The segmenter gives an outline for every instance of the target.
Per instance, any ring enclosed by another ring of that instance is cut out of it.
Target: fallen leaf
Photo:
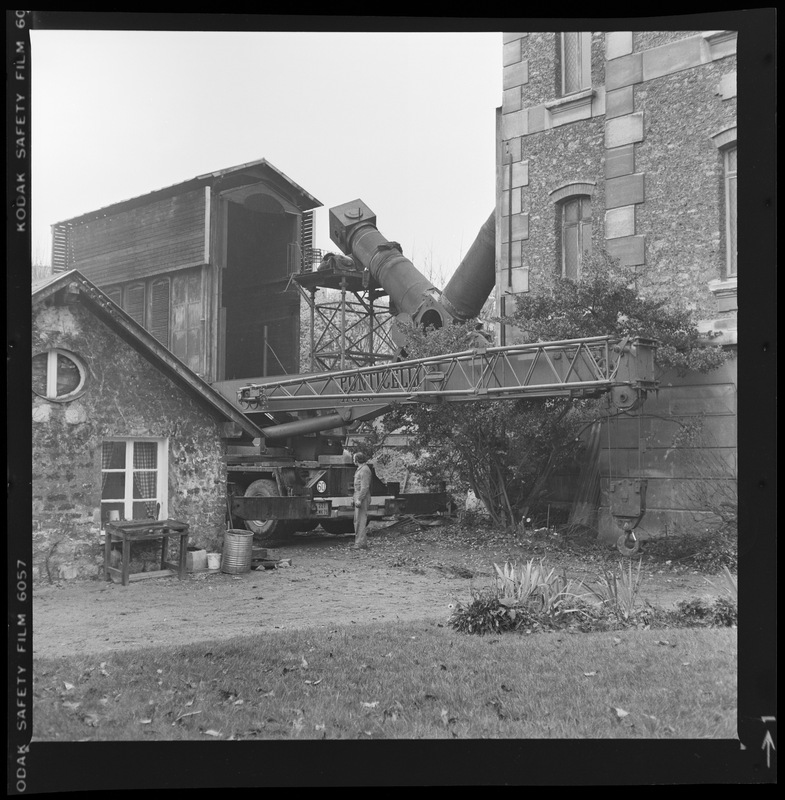
[[[191,716],[202,713],[201,710],[196,710],[198,711],[189,712],[182,714],[178,715],[178,716],[172,724],[173,726],[182,719]]]
[[[74,685],[68,682],[64,681],[63,684],[66,691],[71,691],[74,687]]]
[[[616,716],[619,721],[629,715],[629,712],[623,709],[616,707],[611,707]]]
[[[152,723],[152,719],[143,719],[139,721],[141,725],[142,724],[148,724]]]
[[[219,737],[222,736],[222,733],[213,729],[209,729],[209,730],[203,732],[207,735],[215,737]]]
[[[235,705],[239,705],[244,704],[244,700],[242,699],[238,699],[232,704]]]
[[[614,637],[613,640],[613,644],[616,645],[620,644],[621,642],[621,638],[617,637]]]
[[[590,671],[592,672],[583,672],[584,676],[589,677],[596,676],[598,672],[594,671]]]
[[[84,717],[84,723],[92,727],[96,727],[99,725],[100,719],[97,715],[93,714],[89,714]]]
[[[303,658],[302,656],[301,667],[301,669],[307,669],[308,667],[308,663],[304,656]]]
[[[317,724],[313,727],[318,731],[324,731],[326,727],[324,724]]]

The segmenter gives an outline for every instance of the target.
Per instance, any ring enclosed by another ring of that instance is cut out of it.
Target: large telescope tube
[[[495,283],[495,211],[485,222],[472,245],[442,293],[402,254],[399,244],[386,240],[376,226],[376,216],[360,199],[329,209],[330,236],[346,255],[352,256],[383,288],[398,311],[398,317],[411,319],[414,323],[423,326],[441,327],[448,322],[465,320],[478,316]]]
[[[403,256],[399,245],[386,239],[378,230],[374,214],[360,199],[329,209],[330,236],[346,255],[350,255],[369,272],[374,279],[382,286],[400,315],[405,314],[417,325],[441,327],[454,318],[441,303],[441,293],[414,265],[411,261]]]
[[[485,302],[495,286],[495,210],[483,225],[465,257],[444,289],[441,298],[442,303],[455,318],[460,320],[471,319],[479,315]]]

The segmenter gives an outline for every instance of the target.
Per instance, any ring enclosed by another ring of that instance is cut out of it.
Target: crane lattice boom
[[[238,389],[238,401],[247,411],[318,411],[355,409],[358,415],[366,407],[395,403],[435,402],[462,402],[484,399],[511,399],[528,397],[589,396],[624,387],[630,388],[630,398],[657,387],[654,372],[655,343],[646,339],[620,340],[605,336],[541,343],[482,348],[383,365],[310,375],[303,375],[262,384],[250,384]]]

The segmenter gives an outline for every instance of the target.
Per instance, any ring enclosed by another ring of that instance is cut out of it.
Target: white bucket
[[[220,569],[221,563],[221,553],[207,553],[207,568],[212,570],[213,569],[215,570]]]

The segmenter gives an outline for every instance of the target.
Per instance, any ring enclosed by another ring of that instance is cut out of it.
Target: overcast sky
[[[181,32],[34,30],[31,34],[32,50],[33,256],[49,262],[52,223],[219,169],[264,158],[324,204],[316,213],[316,247],[335,251],[327,230],[327,208],[361,197],[376,213],[381,234],[402,244],[405,254],[437,281],[448,279],[495,205],[495,111],[502,99],[502,33]]]

